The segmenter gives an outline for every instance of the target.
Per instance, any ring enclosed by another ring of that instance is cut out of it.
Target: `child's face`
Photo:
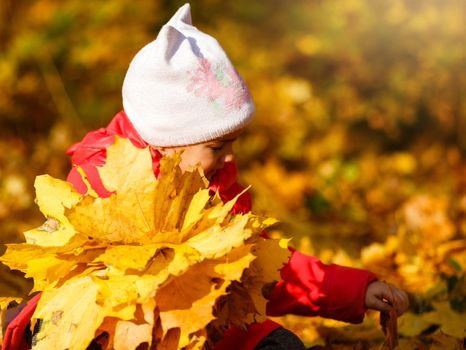
[[[164,155],[170,155],[181,152],[181,159],[180,168],[184,171],[189,169],[199,164],[203,170],[206,177],[209,179],[215,174],[215,172],[223,167],[225,162],[232,162],[235,158],[233,148],[233,143],[244,130],[239,130],[212,141],[192,145],[173,147],[166,147],[156,148]]]

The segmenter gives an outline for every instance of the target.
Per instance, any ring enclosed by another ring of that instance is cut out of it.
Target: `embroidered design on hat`
[[[228,67],[222,62],[213,67],[211,63],[205,58],[199,58],[199,66],[193,71],[188,72],[190,75],[190,83],[185,89],[198,97],[205,97],[217,108],[223,105],[226,111],[230,112],[234,110],[238,110],[251,99],[250,93],[241,77],[233,67]]]

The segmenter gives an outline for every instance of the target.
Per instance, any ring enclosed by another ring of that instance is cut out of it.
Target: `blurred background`
[[[445,350],[464,342],[466,318],[466,121],[466,4],[464,0],[266,0],[244,1],[199,0],[191,2],[194,25],[217,38],[249,86],[257,107],[256,119],[236,146],[242,183],[251,184],[256,212],[273,216],[282,221],[271,234],[292,237],[292,245],[327,261],[371,269],[382,278],[411,292],[412,309],[399,323],[405,349],[423,346]],[[34,177],[45,173],[64,179],[71,165],[64,151],[89,131],[106,125],[121,108],[121,86],[130,60],[141,47],[155,38],[159,29],[185,1],[158,1],[0,0],[0,255],[8,242],[23,242],[23,232],[45,221],[34,203]],[[290,317],[281,320],[310,344],[349,344],[363,349],[384,339],[375,319],[370,316],[362,326],[350,327],[331,321]],[[27,295],[30,282],[0,265],[0,295]]]

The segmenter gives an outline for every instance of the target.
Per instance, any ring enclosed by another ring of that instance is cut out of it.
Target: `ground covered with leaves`
[[[461,349],[465,337],[466,287],[465,277],[466,229],[466,107],[463,95],[465,90],[464,5],[461,0],[408,0],[261,1],[239,1],[202,0],[192,4],[194,24],[217,37],[247,82],[257,106],[256,119],[237,144],[241,180],[252,185],[255,212],[278,218],[282,222],[271,231],[273,236],[294,236],[291,245],[330,262],[367,268],[377,273],[380,278],[408,290],[411,296],[411,310],[398,321],[400,349]],[[103,4],[77,1],[40,0],[28,4],[7,0],[0,5],[0,207],[1,243],[25,241],[22,233],[42,224],[44,219],[34,204],[34,177],[46,173],[63,180],[70,166],[64,154],[67,147],[81,138],[86,131],[105,125],[121,106],[120,86],[130,59],[156,32],[182,2],[117,0]],[[370,314],[362,325],[351,326],[333,321],[290,316],[279,320],[301,336],[307,345],[331,349],[379,349],[385,338],[376,315]],[[0,266],[1,294],[25,296],[32,287],[31,281]]]

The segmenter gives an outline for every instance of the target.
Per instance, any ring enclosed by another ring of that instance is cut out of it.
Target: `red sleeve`
[[[100,198],[110,197],[111,193],[105,189],[98,173],[97,167],[104,165],[106,160],[106,149],[114,143],[116,135],[130,140],[137,148],[144,148],[148,146],[141,138],[123,111],[120,111],[112,120],[106,128],[101,128],[86,134],[82,141],[72,145],[67,151],[67,155],[71,156],[72,167],[67,177],[67,181],[73,184],[77,191],[84,194],[88,190],[86,185],[77,169],[77,165],[81,168],[89,183],[96,192]],[[151,153],[153,161],[154,173],[158,177],[158,161],[160,157],[156,150],[151,148]]]
[[[292,255],[288,264],[281,269],[281,279],[273,290],[267,308],[267,315],[272,316],[281,316],[287,314],[293,314],[307,316],[319,316],[354,323],[359,323],[363,321],[365,310],[365,294],[368,284],[376,279],[375,275],[369,271],[341,266],[334,264],[326,265],[317,258],[305,255],[292,249]]]
[[[242,329],[232,326],[225,332],[222,339],[215,344],[214,350],[250,350],[255,349],[262,339],[281,326],[277,323],[268,319],[266,321],[249,325],[247,329]]]
[[[29,324],[32,316],[35,310],[41,295],[41,292],[33,297],[21,311],[8,326],[6,330],[2,345],[0,348],[4,350],[27,350],[31,348],[27,341],[25,337],[25,332],[26,328]]]
[[[223,168],[217,171],[210,183],[210,188],[213,192],[218,191],[223,202],[227,202],[235,197],[246,188],[237,182],[238,171],[236,162],[228,162],[224,164]],[[252,203],[250,191],[245,191],[237,200],[233,208],[233,213],[237,214],[240,213],[246,213],[251,211]]]
[[[81,142],[72,145],[66,152],[71,158],[72,167],[67,177],[67,181],[73,184],[77,191],[83,194],[87,192],[88,189],[80,174],[77,169],[77,164],[81,167],[86,177],[88,182],[101,198],[109,197],[111,193],[106,190],[102,183],[96,167],[104,165],[106,157],[106,148],[114,143],[115,135],[106,129],[102,128],[95,131],[90,132],[85,136]]]

